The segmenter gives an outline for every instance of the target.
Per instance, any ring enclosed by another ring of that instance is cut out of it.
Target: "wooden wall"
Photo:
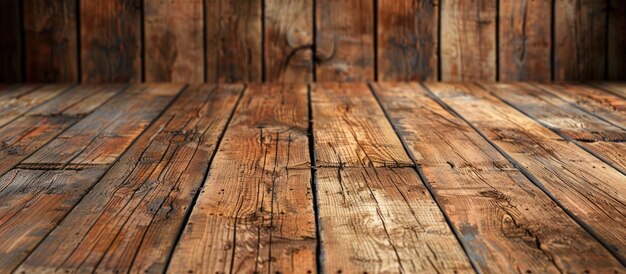
[[[534,80],[538,81],[563,80],[626,80],[626,1],[619,0],[235,0],[4,0],[0,2],[0,82],[79,82],[90,83],[113,82],[265,82],[448,80]]]

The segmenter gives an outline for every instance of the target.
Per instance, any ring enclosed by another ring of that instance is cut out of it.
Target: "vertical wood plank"
[[[316,55],[317,67],[316,72],[318,81],[361,81],[374,80],[375,61],[374,50],[374,0],[316,0]]]
[[[203,0],[165,0],[163,1],[145,1],[144,5],[145,39],[145,77],[147,82],[175,82],[198,83],[204,82],[204,31]]]
[[[378,16],[377,37],[378,45],[377,55],[378,71],[378,80],[385,81],[405,81],[428,80],[437,80],[438,64],[437,56],[438,30],[438,18],[439,0],[379,0],[377,10]]]
[[[499,6],[499,38],[499,79],[505,81],[521,81],[525,80],[544,81],[551,81],[551,32],[552,0],[501,0]]]
[[[312,51],[313,45],[313,0],[265,0],[265,65],[266,80],[269,82],[310,82],[313,78],[313,72],[312,68],[313,64],[313,55]]]
[[[81,30],[81,51],[82,81],[90,83],[115,82],[140,82],[142,77],[141,64],[141,0],[103,0],[99,1],[81,0],[80,4]]]
[[[77,31],[76,0],[24,0],[24,41],[26,81],[31,82],[78,82],[78,52]]]
[[[608,80],[613,80],[626,81],[626,5],[626,1],[620,0],[609,0],[608,41]]]
[[[207,79],[208,83],[223,82],[262,82],[262,1],[256,0],[205,0],[206,13],[206,47]]]
[[[496,80],[496,6],[497,0],[479,0],[475,1],[457,0],[443,0],[441,10],[441,59],[442,80],[447,81],[478,80]]]
[[[603,80],[605,77],[606,66],[607,11],[607,2],[603,0],[556,0],[555,13],[555,51],[554,70],[555,80],[560,81],[566,81]]]
[[[21,16],[18,0],[4,0],[0,2],[0,82],[9,83],[22,81],[21,72],[21,53],[20,24]]]

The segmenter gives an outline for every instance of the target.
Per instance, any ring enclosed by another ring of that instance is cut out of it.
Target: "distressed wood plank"
[[[24,8],[24,40],[26,81],[35,82],[74,83],[79,81],[78,63],[77,18],[77,0],[25,0],[23,4]]]
[[[42,86],[33,84],[19,84],[7,88],[0,92],[0,127],[14,120],[34,107],[57,95],[67,87],[59,85],[50,86],[37,92]]]
[[[609,0],[608,21],[608,49],[607,53],[608,57],[608,80],[617,81],[615,80],[626,81],[626,53],[624,49],[626,48],[626,28],[626,1],[618,0]]]
[[[67,91],[47,102],[25,113],[20,117],[0,128],[0,156],[3,160],[0,163],[0,176],[8,171],[51,140],[85,116],[101,105],[109,98],[116,94],[120,90],[121,86],[104,86],[99,88],[89,87],[82,87]],[[53,86],[45,86],[42,90],[52,87]]]
[[[165,0],[163,1],[145,1],[144,5],[145,45],[145,76],[146,82],[203,83],[205,78],[204,65],[204,21],[203,0]]]
[[[317,165],[338,167],[343,166],[374,167],[391,166],[396,167],[413,165],[392,127],[366,84],[348,83],[319,83],[312,88],[312,109],[315,126],[314,136],[316,149]]]
[[[207,179],[172,258],[168,272],[178,273],[183,272],[214,273],[232,272],[305,273],[315,271],[315,223],[310,184],[311,179],[307,132],[308,123],[307,106],[307,88],[303,85],[251,85],[245,93],[226,132]]]
[[[466,123],[460,118],[450,113],[427,95],[423,88],[416,84],[383,84],[375,85],[375,90],[404,139],[434,192],[468,250],[468,254],[483,273],[536,272],[557,273],[561,271],[580,272],[591,270],[602,272],[621,271],[620,263],[612,258],[610,253],[558,207],[555,203],[520,172],[504,157]]]
[[[0,178],[2,205],[0,209],[0,242],[4,243],[0,248],[0,272],[11,271],[20,264],[28,255],[80,200],[107,169],[108,165],[78,165],[71,167],[50,164],[46,158],[43,162],[33,162],[22,164]],[[178,92],[181,87],[176,88],[172,86],[147,90],[137,88],[118,96],[73,126],[55,140],[64,140],[66,149],[73,151],[73,146],[97,145],[104,146],[108,143],[99,143],[101,137],[107,142],[107,134],[101,134],[102,128],[118,135],[127,137],[131,141],[114,144],[107,149],[102,149],[103,157],[110,158],[108,151],[113,155],[122,150],[143,131],[148,124],[163,110]],[[107,127],[104,121],[116,119],[117,127]],[[60,115],[51,114],[53,118],[76,117],[76,114]],[[93,142],[85,143],[77,141],[83,138],[90,138]],[[112,112],[124,113],[123,117],[111,116]],[[13,180],[17,176],[24,177],[24,180]],[[45,115],[37,118],[44,119]],[[77,108],[89,107],[88,105]],[[73,105],[70,110],[77,106]]]
[[[324,258],[322,267],[325,273],[415,273],[438,272],[473,273],[472,267],[456,239],[450,230],[438,208],[412,168],[333,168],[318,168],[317,177],[321,231],[321,238],[324,244]]]
[[[626,100],[626,82],[600,82],[598,83],[594,83],[594,85],[608,92],[616,95]]]
[[[484,80],[496,80],[497,73],[496,68],[496,0],[467,1],[463,0],[446,0],[442,2],[441,13],[441,79],[445,81]]]
[[[82,82],[87,83],[128,82],[136,83],[142,81],[141,54],[141,16],[142,2],[134,0],[103,0],[99,1],[85,0],[80,0],[81,67]]]
[[[262,51],[262,1],[238,0],[205,0],[206,34],[206,62],[207,66],[206,76],[208,83],[227,82],[259,82],[263,80]]]
[[[0,35],[0,83],[16,83],[22,81],[22,62],[21,57],[22,51],[21,30],[20,23],[22,19],[22,15],[20,11],[19,0],[5,0],[0,2],[0,33],[3,35]]]
[[[100,272],[163,272],[185,218],[191,207],[191,203],[203,180],[211,157],[216,149],[216,145],[242,89],[241,85],[219,87],[205,85],[189,87],[173,104],[133,145],[68,215],[33,252],[17,271],[40,272],[54,269],[75,272],[95,271]]]
[[[604,80],[606,76],[607,32],[607,2],[594,0],[556,0],[555,6],[554,31],[555,42],[554,57],[554,80],[561,81],[574,80],[578,81],[593,80]]]
[[[626,213],[626,191],[625,176],[572,143],[566,141],[555,133],[517,111],[477,86],[470,84],[442,84],[430,83],[426,85],[441,99],[471,123],[504,152],[517,161],[541,183],[543,187],[577,218],[591,227],[596,234],[607,243],[615,254],[623,258],[626,251],[626,224],[623,217]]]
[[[374,41],[375,30],[374,21],[374,0],[344,0],[340,1],[330,0],[315,0],[316,16],[316,50],[315,54],[316,64],[316,76],[318,81],[366,81],[375,79],[374,72],[375,68]]]
[[[438,75],[438,28],[439,0],[379,0],[377,5],[378,19],[377,33],[378,45],[377,55],[378,61],[378,81],[404,81],[427,80],[437,80]]]
[[[22,165],[51,168],[76,167],[87,165],[109,165],[118,158],[139,134],[153,121],[154,117],[158,116],[183,86],[178,84],[141,84],[130,87],[108,104],[109,107],[102,108],[69,129],[22,162]]]
[[[551,80],[551,34],[552,0],[502,0],[499,4],[499,71],[499,79],[505,81],[519,81],[530,80],[546,82]]]
[[[271,82],[294,83],[298,82],[302,83],[311,82],[313,78],[313,0],[267,0],[265,3],[265,16],[264,20],[265,32],[265,65],[266,81]]]
[[[547,127],[572,140],[581,146],[596,154],[598,158],[611,164],[622,173],[626,174],[626,130],[598,118],[548,92],[525,83],[513,84],[497,83],[499,84],[481,84],[488,90],[497,97]]]

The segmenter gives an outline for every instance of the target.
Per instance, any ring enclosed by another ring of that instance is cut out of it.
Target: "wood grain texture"
[[[317,165],[322,166],[340,167],[344,166],[353,167],[382,167],[386,166],[395,167],[409,166],[413,165],[392,127],[366,84],[350,83],[319,83],[312,87],[311,98],[315,129],[314,133]]]
[[[439,0],[379,0],[377,7],[378,18],[377,39],[378,81],[405,81],[428,80],[438,80],[438,28]]]
[[[601,80],[605,78],[607,54],[607,2],[594,0],[556,0],[555,6],[554,31],[555,46],[554,67],[554,80],[561,81],[576,80],[580,81],[591,80]]]
[[[504,152],[514,159],[537,179],[543,187],[577,218],[592,228],[598,236],[608,243],[615,254],[623,257],[626,252],[626,224],[621,216],[626,215],[625,199],[624,194],[626,190],[625,176],[572,143],[565,140],[558,135],[504,103],[478,86],[471,84],[455,84],[431,83],[427,85],[437,96],[471,123]]]
[[[0,36],[0,83],[14,83],[22,81],[22,63],[21,56],[23,49],[21,38],[21,16],[19,0],[5,0],[0,2],[0,33],[3,33]]]
[[[482,273],[509,273],[514,272],[533,273],[538,272],[557,273],[565,269],[572,272],[583,272],[589,268],[608,272],[620,269],[616,260],[606,260],[612,255],[566,214],[547,196],[520,172],[504,157],[459,117],[452,114],[427,95],[424,89],[417,84],[394,84],[382,83],[373,86],[390,116],[414,156],[426,179],[431,185],[437,198],[468,249],[468,254]]]
[[[203,0],[164,0],[160,1],[144,1],[144,27],[145,37],[144,41],[145,55],[145,82],[203,83],[205,78],[204,65],[204,21]]]
[[[87,83],[128,82],[136,83],[142,81],[141,38],[141,19],[142,2],[138,0],[104,0],[100,1],[80,0],[80,14],[81,56],[82,82]]]
[[[318,81],[363,81],[374,80],[375,62],[374,46],[375,25],[372,19],[375,13],[373,0],[344,0],[340,1],[330,0],[315,0],[316,27],[316,50],[315,54],[316,64],[316,76]]]
[[[446,0],[442,2],[441,11],[441,79],[445,81],[480,80],[496,80],[497,71],[496,66],[496,0],[480,0],[476,1],[456,0]]]
[[[254,273],[306,273],[315,271],[315,223],[311,185],[310,158],[308,148],[307,88],[303,85],[252,85],[246,91],[227,130],[214,160],[203,189],[195,205],[169,266],[168,272],[219,273],[231,272]]]
[[[607,53],[608,57],[608,80],[615,81],[626,81],[626,53],[624,49],[626,48],[626,28],[626,1],[616,0],[609,0],[608,21],[608,49]]]
[[[26,82],[44,82],[71,83],[79,81],[78,62],[78,55],[77,0],[25,0],[23,4],[24,8],[24,40]]]
[[[274,82],[293,83],[298,82],[302,83],[311,82],[313,78],[313,0],[265,0],[265,7],[264,29],[265,40],[265,66],[266,82]]]
[[[162,112],[183,87],[183,85],[175,84],[142,84],[131,86],[104,107],[79,122],[22,162],[22,166],[53,168],[61,168],[100,165],[109,165],[119,157],[139,134]]]
[[[40,158],[42,162],[35,162],[36,157],[4,175],[6,182],[0,182],[3,206],[0,212],[0,241],[4,243],[0,250],[0,271],[5,272],[14,269],[24,259],[82,198],[107,169],[107,164],[95,165],[88,163],[71,166],[66,165],[72,160],[51,163],[48,158]],[[124,93],[86,117],[59,136],[56,140],[62,140],[67,151],[75,151],[74,147],[79,144],[85,152],[97,144],[94,140],[103,141],[97,145],[100,149],[98,155],[107,158],[115,157],[119,150],[123,151],[167,105],[180,89],[169,90],[156,88],[148,91],[140,90]],[[131,140],[127,142],[109,143],[107,133]],[[101,122],[108,119],[115,119],[116,128]],[[110,116],[112,110],[126,114],[121,117]],[[15,176],[25,177],[24,181],[14,180]],[[90,139],[92,142],[82,143],[81,139]],[[54,141],[43,148],[54,145]],[[66,117],[52,114],[52,117]],[[141,108],[137,104],[144,104]]]
[[[206,78],[209,83],[226,82],[259,82],[263,80],[262,49],[262,1],[238,0],[205,0],[206,34]]]
[[[321,238],[324,244],[324,258],[322,265],[324,273],[460,273],[473,273],[472,268],[461,247],[447,225],[440,211],[413,168],[333,168],[318,168],[317,178],[321,232]]]
[[[622,99],[626,100],[626,82],[599,82],[597,83],[593,83],[594,86],[596,86],[605,91],[616,95],[617,96],[621,97]]]
[[[0,127],[14,120],[38,105],[55,96],[61,93],[67,86],[56,85],[47,87],[43,90],[40,85],[34,84],[27,84],[25,85],[17,85],[6,88],[0,92]]]
[[[499,6],[499,79],[503,81],[519,81],[530,80],[546,82],[551,80],[551,34],[552,0],[501,0]]]
[[[218,87],[212,86],[194,86],[187,89],[173,104],[135,143],[56,228],[33,252],[17,271],[44,272],[54,269],[75,272],[93,271],[102,272],[163,272],[179,232],[183,225],[184,218],[191,207],[191,203],[203,180],[211,157],[215,150],[217,141],[239,96],[242,85]]]

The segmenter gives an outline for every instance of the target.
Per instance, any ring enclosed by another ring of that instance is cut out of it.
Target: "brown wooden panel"
[[[447,81],[476,80],[496,80],[496,6],[497,0],[482,0],[478,1],[456,0],[443,0],[441,8],[441,62],[442,80]]]
[[[316,0],[316,54],[316,76],[318,81],[359,81],[374,80],[375,61],[374,50],[374,37],[375,33],[374,16],[374,0]]]
[[[551,34],[552,0],[501,0],[499,4],[499,51],[499,79],[505,81],[520,81],[524,80],[551,81]]]
[[[88,83],[117,82],[140,82],[142,77],[141,64],[141,16],[142,2],[138,0],[80,0],[81,67],[82,81]]]
[[[481,273],[556,273],[563,269],[573,272],[584,272],[589,269],[609,272],[616,269],[617,262],[611,259],[611,254],[563,211],[554,202],[529,180],[467,123],[457,116],[447,111],[427,94],[423,88],[415,84],[398,84],[382,83],[374,86],[383,104],[415,158],[426,179],[432,187],[434,194],[458,232],[470,256]]]
[[[21,57],[22,47],[20,35],[21,31],[20,28],[21,14],[19,6],[19,0],[4,0],[0,2],[0,83],[13,83],[22,81],[21,68],[22,70]]]
[[[313,0],[265,0],[265,65],[266,81],[271,82],[285,82],[289,83],[298,82],[310,82],[313,78]]]
[[[609,0],[608,27],[608,80],[615,80],[626,81],[626,1],[622,0]]]
[[[626,100],[626,82],[602,82],[600,83],[594,83],[595,86],[597,86],[603,90],[612,94],[614,94],[622,98],[622,99]]]
[[[204,25],[203,0],[162,0],[157,1],[144,1],[144,20],[145,78],[146,82],[171,82],[200,83],[204,82]]]
[[[378,80],[385,81],[437,80],[438,75],[438,54],[437,50],[438,36],[438,17],[439,1],[435,0],[378,0],[377,50]]]
[[[133,145],[37,248],[18,270],[26,273],[48,271],[52,269],[81,272],[91,271],[102,272],[163,272],[192,201],[202,182],[210,159],[216,148],[216,144],[241,91],[243,86],[229,86],[218,88],[207,86],[189,86],[172,105]]]
[[[560,81],[575,80],[605,80],[607,49],[607,2],[603,0],[556,0],[554,24],[555,32],[554,80]]]
[[[77,20],[77,0],[24,0],[24,36],[26,81],[33,82],[59,82],[63,83],[79,81],[78,63]]]
[[[574,144],[565,140],[558,135],[508,105],[474,84],[454,84],[430,83],[426,85],[440,98],[479,130],[490,140],[536,178],[536,181],[576,218],[588,225],[591,229],[623,263],[626,252],[626,223],[615,217],[626,215],[626,187],[624,175]]]
[[[315,223],[312,193],[310,187],[311,174],[307,132],[308,123],[307,106],[307,87],[303,85],[251,85],[241,100],[223,139],[205,183],[172,258],[168,272],[177,273],[227,273],[306,273],[315,271]]]
[[[206,34],[206,61],[207,67],[206,76],[208,83],[225,82],[262,82],[262,53],[262,1],[254,0],[205,0]]]

